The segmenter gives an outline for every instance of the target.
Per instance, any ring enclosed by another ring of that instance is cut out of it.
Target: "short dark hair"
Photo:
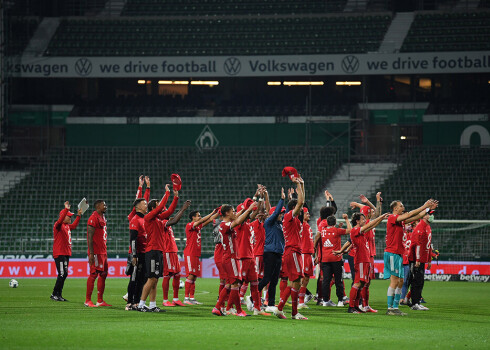
[[[289,201],[287,205],[289,211],[293,210],[295,207],[298,201],[296,200],[298,199],[293,199]]]
[[[336,217],[332,215],[331,215],[327,217],[327,224],[330,226],[334,226],[336,223]]]
[[[223,204],[221,207],[220,211],[220,215],[223,216],[224,216],[231,210],[233,210],[233,207],[229,204]]]
[[[192,222],[194,216],[196,216],[199,212],[198,210],[194,210],[190,212],[189,214],[189,218]]]
[[[334,214],[335,214],[335,208],[330,206],[323,206],[320,210],[320,216],[322,220],[324,220],[328,218],[330,216]]]
[[[360,217],[365,215],[361,213],[354,213],[351,218],[351,222],[352,226],[356,226],[357,225],[357,221],[358,221],[362,218]]]
[[[104,203],[105,201],[101,199],[96,199],[98,200],[95,200],[94,204],[94,208],[96,209],[98,204]]]
[[[148,211],[150,211],[156,208],[157,206],[157,204],[158,200],[156,199],[151,199],[148,203]]]
[[[401,202],[400,200],[396,200],[392,202],[391,201],[390,208],[392,212],[396,206],[399,202]]]
[[[137,198],[133,203],[133,207],[135,207],[141,202],[145,200],[144,198]]]

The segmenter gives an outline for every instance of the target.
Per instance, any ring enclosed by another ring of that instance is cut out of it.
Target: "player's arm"
[[[62,213],[56,222],[54,226],[57,228],[59,228],[63,222],[71,206],[69,203],[69,201],[65,201],[64,206],[63,212]]]
[[[426,214],[431,212],[431,210],[435,210],[436,209],[438,205],[438,201],[432,201],[432,203],[429,207],[422,211],[418,214],[404,221],[406,223],[410,223],[417,220],[422,219]]]
[[[152,210],[146,215],[144,216],[144,220],[147,221],[154,220],[163,209],[169,196],[169,190],[167,190],[168,186],[167,184],[166,186],[166,191],[164,196],[157,207],[156,207]]]
[[[390,215],[390,213],[386,213],[384,214],[373,220],[372,220],[367,224],[361,227],[361,232],[365,232],[370,230],[374,228],[379,225],[382,221],[382,220],[387,219]]]
[[[371,215],[371,219],[374,219],[380,216],[382,211],[382,203],[381,192],[378,192],[376,195],[376,201],[377,199],[376,207],[373,214]]]
[[[74,221],[74,222],[69,225],[70,230],[72,230],[76,229],[80,221],[82,213],[81,209],[79,209],[77,213],[77,215]]]
[[[276,207],[274,212],[265,220],[264,225],[273,224],[277,219],[284,205],[285,195],[284,188],[281,188],[281,198],[278,203]]]
[[[150,186],[150,178],[149,176],[145,176],[144,181],[145,179],[146,187],[144,195],[144,199],[148,202],[149,202],[150,196],[150,191],[151,193]]]
[[[212,220],[218,216],[218,210],[216,209],[215,208],[212,212],[204,217],[203,217],[198,221],[193,223],[193,228],[194,228],[202,224],[204,226],[205,226],[211,222],[212,222]]]
[[[360,209],[364,206],[362,204],[355,202],[350,202],[350,204],[349,204],[351,209],[355,209],[356,208]]]
[[[89,265],[93,265],[95,262],[94,252],[93,245],[93,239],[95,232],[95,227],[88,225],[87,230],[88,241],[89,257],[88,259]]]
[[[182,207],[177,213],[174,217],[173,217],[167,222],[167,226],[172,226],[179,222],[182,216],[189,206],[190,206],[191,202],[190,200],[186,200],[186,201]],[[177,192],[176,190],[175,192]],[[173,205],[173,202],[172,203]]]
[[[332,252],[333,254],[338,256],[343,254],[348,251],[352,244],[350,241],[348,241],[342,246],[341,250]]]
[[[347,214],[343,214],[342,216],[344,219],[346,223],[347,229],[345,229],[345,234],[349,234],[352,229],[352,226],[350,220],[349,222],[348,216]]]
[[[331,193],[327,190],[326,190],[324,194],[325,194],[325,197],[327,202],[331,202],[332,207],[334,207],[336,212],[337,210],[337,206],[333,197]]]
[[[216,211],[207,221],[202,224],[204,228],[205,225],[206,226],[211,223],[216,219],[219,217],[219,209],[215,209]]]
[[[364,204],[369,206],[372,210],[373,210],[377,209],[375,207],[369,200],[365,195],[362,194],[359,196],[361,200]]]
[[[432,200],[429,200],[425,202],[424,205],[416,209],[406,213],[399,215],[396,220],[397,222],[404,221],[405,221],[411,217],[416,215],[428,208],[429,208],[432,203]]]
[[[302,209],[302,205],[304,204],[304,182],[300,177],[296,178],[295,177],[293,181],[297,183],[297,188],[296,190],[298,195],[297,202],[296,206],[294,208],[292,213],[293,217],[297,217]]]
[[[168,218],[173,214],[176,209],[179,198],[178,195],[178,191],[174,190],[173,193],[174,193],[174,197],[172,202],[168,209],[159,214],[158,213],[158,218],[163,220]]]
[[[240,215],[232,222],[231,223],[230,228],[233,228],[237,226],[242,224],[250,214],[255,207],[257,207],[257,202],[255,202],[246,210],[242,211],[241,215]]]
[[[267,214],[268,214],[271,208],[269,196],[267,189],[264,186],[264,192],[265,208]]]
[[[252,211],[250,215],[250,219],[251,221],[255,220],[256,217],[262,208],[264,203],[264,202],[263,198],[259,198],[259,202],[257,209]]]

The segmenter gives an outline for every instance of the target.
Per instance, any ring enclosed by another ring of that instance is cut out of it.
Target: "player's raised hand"
[[[381,196],[382,193],[381,192],[377,192],[376,197],[377,201],[382,201],[383,200]]]
[[[361,201],[361,202],[366,203],[368,202],[368,200],[365,195],[361,194],[359,197]]]
[[[285,193],[284,188],[281,188],[281,197],[284,201],[285,197]]]
[[[439,202],[437,200],[433,200],[429,208],[432,210],[436,209],[438,205]]]
[[[144,183],[144,175],[140,175],[139,178],[139,187],[142,187]]]
[[[338,227],[341,228],[343,227],[344,223],[343,222],[339,222]]]
[[[254,202],[250,205],[249,209],[250,211],[258,207],[258,202]]]
[[[66,210],[67,208],[69,210],[71,206],[69,202],[70,201],[65,201],[64,205]]]
[[[186,200],[183,206],[184,209],[186,209],[191,205],[191,201],[190,200]],[[177,192],[177,193],[176,197],[178,195],[178,191],[174,191],[174,193]]]
[[[348,219],[348,215],[344,213],[345,214],[342,214],[343,219],[347,220]]]
[[[82,210],[80,209],[78,209],[77,214],[79,216],[83,215],[82,214]]]
[[[178,197],[179,193],[177,190],[173,190],[173,193],[175,197]]]
[[[382,220],[388,219],[388,217],[392,214],[388,213],[384,213],[382,216]]]
[[[144,178],[147,188],[150,188],[150,178],[149,176],[145,176],[145,178]]]
[[[355,209],[357,207],[357,203],[355,202],[350,202],[350,207],[351,209]]]
[[[165,186],[165,191],[168,192],[170,191],[170,186],[171,185],[167,184]]]
[[[333,197],[327,189],[325,192],[325,194],[324,192],[327,201],[333,201]]]

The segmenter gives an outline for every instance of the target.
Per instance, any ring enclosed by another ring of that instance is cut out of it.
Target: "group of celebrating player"
[[[384,279],[390,279],[387,295],[388,315],[405,315],[399,308],[403,284],[411,283],[412,310],[428,309],[420,305],[425,263],[431,264],[431,238],[430,223],[438,202],[430,199],[418,209],[406,213],[401,201],[393,201],[390,206],[392,213],[381,214],[382,204],[381,192],[376,195],[376,207],[365,197],[361,195],[361,203],[352,202],[350,207],[361,209],[348,220],[347,214],[343,214],[346,228],[336,222],[337,207],[331,194],[326,190],[327,205],[321,208],[315,237],[309,224],[310,214],[305,204],[304,180],[293,167],[285,167],[282,176],[288,176],[297,187],[288,191],[288,203],[284,190],[277,205],[271,208],[268,191],[265,186],[259,185],[253,198],[248,198],[236,208],[228,204],[223,204],[204,217],[197,211],[191,211],[186,229],[186,246],[184,250],[184,262],[186,274],[184,303],[179,300],[180,266],[177,246],[172,227],[179,221],[192,202],[187,201],[175,215],[182,183],[178,175],[172,174],[173,199],[167,210],[166,205],[170,196],[170,186],[166,184],[164,198],[150,200],[150,179],[141,175],[132,211],[129,215],[130,246],[126,273],[129,277],[126,309],[144,312],[165,312],[156,305],[157,281],[162,276],[163,306],[169,307],[201,304],[194,297],[196,278],[200,276],[201,228],[213,222],[216,246],[214,257],[220,280],[219,296],[212,313],[218,316],[235,315],[241,317],[249,316],[242,308],[243,298],[250,285],[250,296],[245,298],[247,308],[255,315],[285,317],[284,307],[291,296],[292,319],[307,320],[297,309],[309,308],[305,302],[309,278],[314,276],[314,267],[319,263],[321,272],[317,294],[323,306],[336,306],[330,299],[330,287],[335,283],[339,307],[349,302],[348,313],[378,312],[369,306],[369,282],[374,277],[375,227],[387,218],[386,248],[384,255]],[[108,270],[107,257],[107,222],[104,215],[107,208],[105,201],[97,200],[87,225],[88,259],[91,273],[88,278],[85,307],[111,306],[102,299]],[[68,265],[71,254],[71,230],[76,228],[83,213],[79,210],[75,221],[71,223],[70,205],[67,201],[54,226],[53,256],[59,273],[51,298],[57,301],[67,301],[62,296],[63,285],[68,273]],[[344,292],[342,254],[349,251],[349,261],[353,282],[348,299]],[[280,277],[280,303],[275,307],[275,288]],[[97,277],[97,304],[92,303],[91,297]],[[419,221],[409,238],[406,228]],[[169,286],[172,277],[173,299],[168,301]],[[349,234],[349,239],[341,248],[341,236]],[[146,188],[143,196],[143,186],[146,182]]]

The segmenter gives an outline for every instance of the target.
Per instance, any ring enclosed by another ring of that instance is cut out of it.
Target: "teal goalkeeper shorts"
[[[403,259],[401,255],[388,252],[384,252],[384,268],[383,279],[389,279],[391,275],[401,278],[404,278]]]

